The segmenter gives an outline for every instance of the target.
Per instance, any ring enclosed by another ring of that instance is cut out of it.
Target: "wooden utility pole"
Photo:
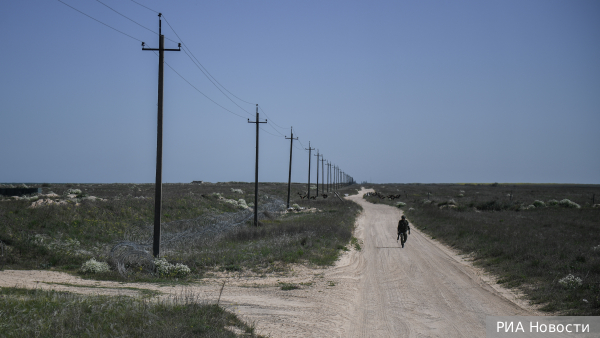
[[[337,190],[338,188],[338,167],[336,166],[334,166],[334,190]]]
[[[322,167],[321,165],[322,173],[322,193],[325,193],[324,183],[325,179],[324,162],[325,161],[323,157],[323,155],[321,155],[321,161]]]
[[[159,48],[145,48],[145,43],[142,41],[142,50],[159,51],[159,67],[158,90],[158,111],[157,134],[157,146],[156,169],[155,192],[155,208],[154,223],[153,246],[153,253],[154,257],[159,257],[160,251],[161,227],[162,191],[162,153],[163,119],[163,82],[164,60],[164,51],[180,51],[181,44],[179,43],[178,49],[164,49],[164,36],[161,31],[161,13],[159,13]]]
[[[258,226],[258,219],[257,215],[258,207],[258,179],[259,147],[259,123],[267,123],[267,120],[260,122],[259,119],[258,104],[256,104],[256,121],[252,122],[248,118],[248,123],[256,123],[256,148],[255,171],[255,192],[254,215],[254,226]]]
[[[331,183],[331,164],[329,160],[327,164],[328,165],[328,169],[327,186],[327,192],[329,192]]]
[[[311,150],[313,150],[316,148],[311,148],[310,145],[310,140],[309,143],[309,147],[308,149],[304,148],[306,149],[304,150],[309,150],[309,159],[308,176],[308,189],[307,196],[309,200],[310,198],[310,178],[311,160]]]
[[[319,178],[319,165],[318,167],[319,161],[319,150],[316,151],[318,151],[316,155],[313,155],[317,157],[317,170],[316,187],[316,195],[318,198],[319,194],[318,184]]]
[[[293,134],[293,130],[291,127],[291,137],[289,138],[285,137],[285,139],[290,139],[290,156],[289,167],[288,186],[287,205],[288,210],[290,207],[290,199],[291,181],[292,163],[292,159],[293,139],[294,141]],[[296,140],[299,138],[295,138]]]

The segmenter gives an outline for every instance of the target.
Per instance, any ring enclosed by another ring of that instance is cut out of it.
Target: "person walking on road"
[[[405,246],[404,245],[407,240],[407,230],[409,235],[410,233],[410,228],[409,223],[406,219],[404,215],[402,215],[401,219],[398,223],[398,235],[397,242],[400,238],[401,242],[403,248]]]

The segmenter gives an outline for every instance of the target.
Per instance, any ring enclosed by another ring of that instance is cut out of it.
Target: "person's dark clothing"
[[[403,246],[404,248],[404,244],[407,240],[407,236],[408,236],[407,232],[410,233],[410,229],[409,222],[405,219],[401,219],[398,224],[398,236],[397,240],[401,239],[402,248]]]
[[[404,219],[401,219],[398,224],[398,232],[405,232],[410,231],[410,228],[408,220]]]

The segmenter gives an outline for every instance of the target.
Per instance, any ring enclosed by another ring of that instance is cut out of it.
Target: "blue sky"
[[[254,117],[257,102],[270,120],[260,135],[260,181],[287,182],[289,154],[289,129],[292,125],[302,144],[295,141],[292,181],[307,181],[308,153],[302,150],[310,144],[358,181],[387,182],[467,182],[600,183],[600,1],[183,1],[137,0],[141,4],[163,13],[189,50],[227,91],[231,101],[206,78],[184,52],[166,52],[166,62],[208,97],[240,117],[211,102],[165,66],[163,182],[220,181],[254,181],[255,125],[246,122]],[[62,0],[77,9],[129,35],[122,35],[55,0],[2,1],[3,52],[0,56],[2,79],[0,86],[0,182],[153,182],[155,173],[158,58],[153,52],[142,51],[140,40],[150,47],[158,47],[158,36],[123,17],[95,0]],[[158,14],[128,0],[101,0],[106,5],[157,33]],[[181,41],[163,20],[163,35],[175,41]],[[176,42],[166,40],[166,48],[176,48]],[[311,180],[316,176],[314,155]]]

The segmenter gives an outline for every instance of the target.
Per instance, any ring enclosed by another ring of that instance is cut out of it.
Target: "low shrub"
[[[578,277],[576,277],[571,274],[570,274],[565,277],[559,280],[558,283],[565,287],[565,288],[572,289],[576,288],[582,285],[582,279]]]
[[[64,194],[67,195],[72,194],[77,195],[81,195],[82,193],[83,192],[79,189],[70,189],[66,190]]]
[[[546,206],[544,202],[539,200],[536,200],[531,204],[537,208],[544,207]]]
[[[568,199],[564,199],[557,203],[560,205],[560,206],[568,208],[573,208],[580,209],[581,207],[580,205]]]
[[[108,263],[104,262],[98,262],[93,258],[83,263],[80,269],[80,272],[85,273],[101,273],[108,272],[110,269]]]
[[[170,263],[164,258],[158,258],[160,259],[155,259],[154,264],[155,262],[156,271],[160,277],[185,277],[191,273],[191,271],[188,266],[180,263],[178,263],[175,265]]]

